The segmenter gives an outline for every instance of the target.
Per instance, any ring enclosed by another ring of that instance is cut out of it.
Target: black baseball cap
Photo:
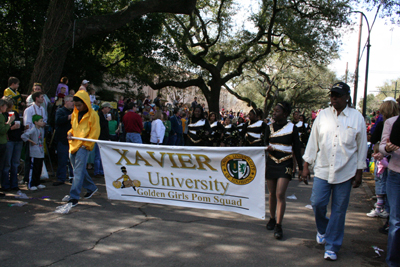
[[[339,83],[335,83],[330,90],[330,92],[336,92],[343,95],[350,95],[350,86],[343,82],[337,82]]]

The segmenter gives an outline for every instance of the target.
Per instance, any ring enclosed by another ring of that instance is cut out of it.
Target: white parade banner
[[[141,202],[168,205],[205,209],[230,211],[258,218],[265,219],[265,151],[263,147],[196,147],[151,145],[93,140],[99,144],[106,185],[107,193],[109,199]],[[75,138],[89,141],[89,139]]]

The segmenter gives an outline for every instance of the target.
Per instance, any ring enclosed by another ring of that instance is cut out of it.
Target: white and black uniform
[[[210,124],[210,133],[208,138],[209,142],[209,145],[212,146],[215,144],[218,146],[220,145],[221,138],[221,134],[223,134],[225,130],[224,126],[218,120]]]
[[[207,119],[199,119],[198,121],[194,122],[190,121],[192,120],[191,118],[187,126],[188,128],[187,137],[187,146],[204,146],[206,142],[204,141],[205,137],[205,133],[206,131],[210,131],[210,126]]]
[[[307,123],[303,123],[303,121],[300,121],[296,123],[295,124],[298,129],[301,146],[301,148],[305,148],[305,147],[307,144],[309,135],[308,132],[308,125]]]
[[[244,126],[242,131],[245,137],[245,146],[265,146],[265,133],[267,126],[262,120],[259,120],[255,122],[248,121]]]
[[[227,145],[231,146],[235,146],[237,141],[235,136],[233,135],[237,130],[235,125],[231,124],[227,125],[224,125],[224,133],[222,142]]]
[[[289,122],[285,125],[281,125],[274,123],[270,125],[266,130],[266,141],[267,145],[271,145],[274,150],[269,152],[268,155],[266,167],[266,179],[270,179],[286,178],[291,179],[293,170],[293,151],[299,165],[299,169],[302,170],[300,150],[300,142],[298,134],[298,129],[293,123]]]

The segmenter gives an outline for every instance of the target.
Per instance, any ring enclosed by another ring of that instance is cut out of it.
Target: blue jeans
[[[142,143],[142,139],[140,134],[138,133],[126,133],[126,142],[137,143],[143,144]]]
[[[378,195],[385,195],[386,193],[386,185],[387,173],[387,169],[385,169],[383,173],[379,175],[378,176],[375,172],[374,174],[375,186],[375,194]]]
[[[20,160],[23,143],[22,141],[7,141],[3,168],[2,175],[2,189],[17,188],[18,186],[18,168],[20,164]]]
[[[169,138],[169,145],[173,145],[180,146],[182,145],[182,134],[177,133],[179,134],[170,135]]]
[[[389,230],[388,235],[387,256],[386,261],[388,266],[392,267],[396,266],[400,266],[400,203],[400,173],[389,170],[387,180],[387,195],[388,201],[390,205]]]
[[[99,175],[97,174],[104,175],[103,167],[102,165],[100,151],[99,147],[97,143],[95,143],[94,150],[95,150],[94,167],[94,175]]]
[[[317,229],[320,234],[325,234],[325,238],[326,242],[325,246],[325,250],[330,250],[335,252],[339,251],[343,241],[346,212],[348,207],[352,184],[351,179],[345,182],[338,184],[330,184],[325,180],[315,177],[312,190],[311,202],[314,211]],[[327,218],[327,207],[329,203],[331,194],[332,194],[331,214],[330,218]]]
[[[92,180],[87,171],[86,167],[88,156],[90,151],[85,148],[81,147],[75,154],[70,154],[70,160],[73,167],[74,173],[74,177],[72,185],[70,191],[70,195],[71,199],[75,199],[79,200],[82,187],[86,189],[89,193],[95,191],[97,187]]]
[[[164,135],[163,144],[164,145],[168,145],[169,143],[169,138],[171,137],[167,136],[169,137],[165,136]]]
[[[58,142],[57,145],[58,166],[57,171],[57,180],[64,182],[66,181],[66,177],[67,165],[68,167],[69,173],[69,177],[73,177],[74,175],[72,166],[69,160],[69,146],[67,143],[66,145],[61,143],[62,142]]]

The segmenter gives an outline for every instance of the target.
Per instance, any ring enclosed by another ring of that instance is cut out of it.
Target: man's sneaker
[[[276,224],[275,227],[274,233],[274,237],[279,240],[282,239],[283,235],[283,233],[282,226],[280,224]]]
[[[76,199],[71,199],[67,202],[70,203],[72,203],[72,207],[74,207],[78,205],[78,200]]]
[[[34,191],[38,190],[39,189],[35,186],[33,186],[29,188],[29,190]]]
[[[71,200],[70,195],[68,195],[64,196],[64,198],[62,200],[62,202],[69,202],[70,198]]]
[[[94,193],[95,193],[99,190],[98,189],[97,187],[93,192],[87,192],[84,196],[85,199],[88,199],[92,197]]]
[[[325,250],[324,259],[333,261],[337,260],[337,256],[335,252],[328,250],[326,252]]]
[[[41,184],[37,186],[38,189],[42,189],[46,188],[46,186]]]
[[[276,219],[274,218],[270,218],[270,219],[266,226],[267,230],[274,230],[276,223]]]
[[[322,245],[326,243],[325,236],[326,235],[322,235],[318,232],[317,231],[316,240],[317,243]]]

